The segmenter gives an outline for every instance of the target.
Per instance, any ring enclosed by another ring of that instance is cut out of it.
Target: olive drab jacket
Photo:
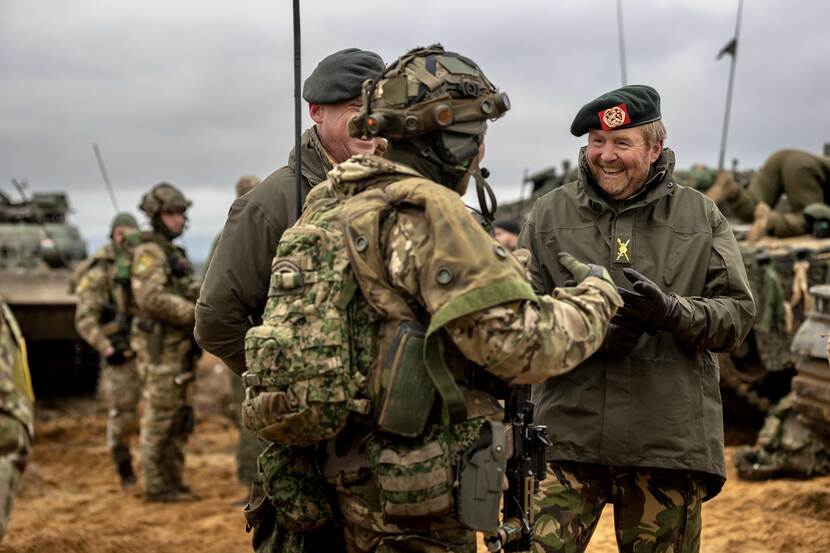
[[[667,148],[653,165],[650,179],[640,192],[625,202],[609,201],[590,177],[582,149],[578,181],[568,183],[538,199],[521,234],[520,245],[532,251],[530,270],[537,293],[549,293],[570,278],[557,261],[557,253],[565,250],[583,261],[606,265],[618,286],[632,289],[621,269],[630,266],[678,297],[686,317],[676,333],[643,334],[629,354],[623,357],[598,352],[571,372],[534,387],[534,399],[538,405],[537,420],[546,425],[554,445],[547,454],[552,460],[689,470],[710,474],[709,498],[718,492],[725,476],[723,427],[718,362],[714,352],[726,352],[738,346],[749,331],[756,311],[739,250],[729,225],[714,203],[699,192],[673,182],[674,153]]]
[[[247,330],[260,318],[266,303],[273,256],[282,233],[296,222],[295,155],[292,149],[287,164],[272,174],[250,192],[233,203],[205,276],[205,282],[197,303],[195,335],[201,347],[219,357],[238,375],[245,370],[244,336]],[[304,196],[316,185],[326,179],[326,174],[332,167],[332,163],[320,142],[314,128],[309,128],[302,136],[302,187]]]

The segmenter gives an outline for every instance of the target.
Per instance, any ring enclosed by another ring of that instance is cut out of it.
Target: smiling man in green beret
[[[218,356],[238,375],[245,371],[244,337],[247,330],[260,319],[267,300],[272,260],[282,233],[295,222],[297,201],[295,189],[294,150],[285,165],[233,203],[207,272],[196,310],[195,336],[205,350]],[[326,179],[326,174],[335,164],[348,160],[353,154],[374,154],[378,147],[378,139],[364,140],[348,136],[348,122],[361,108],[361,88],[364,80],[377,78],[385,68],[382,59],[375,53],[354,48],[339,51],[323,59],[304,83],[303,98],[309,103],[308,112],[314,123],[302,136],[302,193],[304,198],[315,185]],[[292,538],[287,532],[263,528],[252,520],[274,520],[261,513],[251,513],[255,547],[259,551],[336,551],[335,546],[325,540],[337,533],[325,528],[319,532],[320,542],[313,536],[304,536],[305,545],[297,549],[285,549]],[[258,490],[252,492],[252,508],[268,508],[268,503]]]
[[[575,136],[587,135],[587,145],[580,150],[578,179],[538,198],[520,237],[520,245],[532,251],[530,271],[537,293],[549,293],[569,278],[556,253],[567,250],[585,262],[607,265],[625,303],[611,323],[601,349],[571,372],[534,387],[538,421],[546,425],[553,445],[548,452],[550,466],[535,524],[537,553],[584,552],[606,503],[612,503],[619,551],[648,553],[653,551],[698,552],[702,502],[718,493],[725,479],[722,413],[715,352],[727,351],[742,343],[756,312],[738,247],[728,224],[713,202],[696,190],[674,183],[674,153],[664,146],[666,130],[661,119],[660,96],[654,88],[635,84],[605,94],[581,107],[570,129]]]

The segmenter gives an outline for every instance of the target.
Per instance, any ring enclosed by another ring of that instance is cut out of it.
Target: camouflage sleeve
[[[589,277],[577,287],[556,289],[552,296],[538,295],[538,302],[515,301],[492,307],[452,321],[446,327],[449,336],[467,358],[507,381],[517,384],[537,383],[571,370],[596,351],[601,345],[608,322],[622,303],[614,286],[600,279]],[[425,220],[415,214],[399,212],[397,220],[390,230],[386,245],[386,266],[391,283],[414,297],[419,297],[420,273],[430,249],[429,229]]]
[[[131,286],[135,302],[139,309],[147,316],[175,326],[194,326],[195,303],[176,293],[170,291],[167,285],[170,278],[170,269],[165,254],[158,245],[151,243],[145,243],[136,248],[132,268]]]
[[[5,318],[10,312],[6,309],[5,304],[0,303],[0,454],[4,454],[17,448],[23,439],[28,443],[34,436],[34,426],[33,405],[29,398],[21,389],[19,379],[25,369],[20,345],[15,337],[15,331],[11,328],[12,323]],[[16,424],[5,417],[10,417],[20,424]],[[26,432],[21,433],[21,429]]]
[[[78,298],[75,314],[75,326],[78,333],[86,342],[101,354],[112,345],[102,329],[101,319],[105,304],[109,301],[109,288],[106,269],[101,263],[94,265],[80,276],[76,290]]]

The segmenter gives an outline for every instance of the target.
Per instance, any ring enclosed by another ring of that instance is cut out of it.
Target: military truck
[[[77,335],[74,326],[75,297],[69,294],[71,271],[87,255],[85,243],[77,227],[66,222],[70,209],[66,194],[59,192],[25,194],[25,187],[16,184],[22,198],[16,201],[0,190],[0,292],[13,311],[28,345],[30,366],[36,395],[71,394],[94,388],[96,360],[95,353]]]

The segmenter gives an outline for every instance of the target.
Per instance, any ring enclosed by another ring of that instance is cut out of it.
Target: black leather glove
[[[609,273],[603,266],[590,263],[585,263],[580,261],[570,254],[565,252],[560,252],[558,255],[559,262],[574,278],[577,283],[581,282],[590,275],[607,281],[613,283]]]
[[[643,327],[638,328],[627,326],[621,321],[619,316],[615,316],[611,321],[600,349],[604,352],[617,355],[626,355],[634,348],[644,333]]]
[[[672,332],[677,329],[682,320],[683,311],[676,297],[661,290],[658,285],[637,271],[631,268],[624,268],[623,273],[632,284],[633,291],[622,288],[617,288],[624,302],[623,306],[619,308],[618,313],[625,325],[630,328],[638,322],[642,325],[643,330],[652,334],[657,331],[665,331]]]

